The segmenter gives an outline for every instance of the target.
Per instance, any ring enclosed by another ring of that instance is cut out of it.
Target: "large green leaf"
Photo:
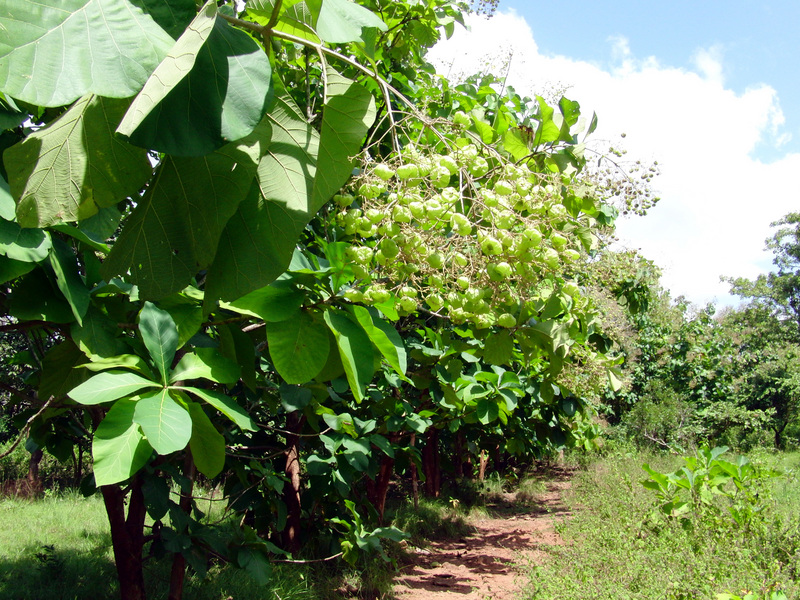
[[[21,321],[39,320],[60,323],[68,323],[73,322],[75,318],[71,308],[58,289],[48,277],[43,269],[37,268],[20,279],[12,289],[8,311],[10,315]]]
[[[83,369],[75,368],[86,363],[88,359],[71,340],[68,339],[56,345],[48,351],[43,360],[39,384],[39,397],[44,400],[51,397],[60,398],[67,395],[69,391],[82,383],[87,379],[88,373]]]
[[[172,397],[170,390],[164,388],[157,391],[142,395],[136,403],[133,421],[139,424],[149,443],[159,454],[167,454],[184,449],[189,442],[192,432],[192,420],[188,411]]]
[[[25,262],[16,260],[0,255],[0,284],[5,283],[26,274],[35,268],[37,264],[30,262]]]
[[[12,194],[18,201],[17,214],[18,222],[25,227],[43,227],[87,218],[97,213],[100,208],[114,205],[127,197],[136,195],[150,177],[152,170],[145,150],[133,147],[115,137],[113,131],[129,104],[129,100],[117,100],[88,95],[81,99],[55,121],[36,131],[4,152],[3,157],[8,174]]]
[[[152,378],[152,372],[145,360],[137,355],[129,354],[122,354],[94,360],[90,363],[86,363],[81,366],[85,369],[97,372],[112,369],[128,369],[136,372],[148,378]]]
[[[209,265],[214,257],[221,232],[251,187],[260,150],[256,140],[251,140],[249,145],[229,145],[210,155],[200,158],[165,158],[156,180],[134,210],[102,268],[102,274],[107,280],[130,271],[129,281],[138,285],[141,298],[157,299],[179,291],[188,285],[195,274]]]
[[[366,42],[362,29],[369,28],[387,31],[387,25],[375,14],[364,7],[349,0],[307,0],[300,2],[294,1],[283,2],[283,8],[276,29],[308,39],[313,42],[323,41],[329,43]],[[252,8],[248,2],[248,10],[265,18],[269,18],[275,3],[269,0],[257,0]]]
[[[119,399],[111,408],[94,433],[92,445],[92,453],[94,461],[93,470],[97,486],[113,484],[126,480],[144,466],[152,452],[152,448],[144,438],[138,426],[133,420],[137,402],[129,399]]]
[[[218,16],[215,0],[209,0],[152,75],[132,104],[117,130],[134,144],[178,156],[201,156],[209,153],[231,141],[239,140],[250,134],[262,119],[271,96],[271,67],[266,54],[248,34],[231,26]]]
[[[230,359],[223,356],[214,348],[197,348],[193,351],[184,355],[174,369],[170,378],[171,384],[177,381],[203,378],[215,382],[227,384],[234,384],[239,378],[241,369],[237,363]]]
[[[145,302],[138,318],[139,330],[148,351],[154,363],[160,374],[163,384],[168,381],[170,369],[178,347],[179,339],[177,328],[170,314],[149,302]]]
[[[70,333],[73,340],[85,355],[96,361],[105,357],[112,357],[124,353],[129,349],[120,335],[120,330],[117,323],[97,308],[90,306],[80,325],[76,323],[71,328]],[[143,362],[143,358],[135,357],[139,360]],[[105,368],[112,368],[117,365],[112,365]]]
[[[330,43],[364,42],[362,35],[362,28],[376,28],[386,32],[387,26],[379,17],[367,9],[349,0],[309,0],[311,4],[321,2],[316,30],[323,41]]]
[[[324,108],[316,173],[314,180],[312,206],[320,207],[338,191],[351,175],[354,164],[353,158],[360,152],[364,138],[376,115],[374,98],[363,86],[338,74],[335,70],[328,68],[327,77],[327,88],[328,100]]]
[[[302,310],[294,319],[267,324],[267,338],[269,345],[269,351],[274,367],[287,383],[299,384],[311,381],[325,366],[330,348],[327,328],[308,313]]]
[[[196,15],[197,11],[197,6],[194,0],[131,0],[132,4],[136,5],[147,13],[168,33],[174,38],[178,38]]]
[[[46,258],[52,245],[50,235],[41,229],[22,228],[15,222],[0,219],[0,253],[11,259],[24,262],[40,262]]]
[[[244,331],[235,323],[218,325],[217,330],[220,354],[238,365],[241,371],[240,376],[243,383],[254,392],[258,385],[256,373],[256,349],[252,336]]]
[[[498,331],[500,332],[490,334],[485,341],[484,352],[484,358],[490,365],[502,365],[509,364],[513,356],[513,340],[509,332],[505,330]]]
[[[251,431],[255,431],[256,427],[255,424],[245,410],[229,397],[217,392],[210,390],[192,387],[175,386],[177,389],[191,393],[197,396],[222,413],[243,430]]]
[[[146,14],[126,0],[0,0],[0,54],[0,90],[12,97],[41,106],[64,106],[89,93],[112,98],[126,98],[136,94],[173,44],[173,39]]]
[[[377,311],[373,312],[362,306],[355,305],[351,307],[351,311],[372,342],[395,371],[402,376],[406,374],[407,363],[406,350],[400,335],[392,325],[379,317]]]
[[[204,411],[201,405],[191,401],[188,406],[192,422],[192,432],[190,440],[190,447],[193,461],[199,472],[209,478],[215,477],[222,471],[225,461],[225,439],[216,429]]]
[[[68,302],[78,324],[82,326],[82,321],[88,310],[90,301],[90,292],[80,276],[79,267],[76,256],[67,244],[59,239],[55,239],[53,243],[53,248],[50,254],[50,263],[56,276],[57,285]]]
[[[265,131],[269,135],[270,143],[258,167],[257,177],[258,183],[239,206],[238,212],[230,219],[220,240],[215,259],[209,270],[206,289],[206,300],[211,301],[217,298],[228,300],[239,298],[272,282],[286,269],[290,262],[299,234],[322,205],[311,199],[318,151],[319,135],[307,122],[303,114],[288,94],[284,92],[278,94],[274,106],[264,121]]]
[[[132,395],[141,390],[147,388],[159,387],[157,383],[133,373],[126,371],[116,371],[115,370],[100,373],[92,377],[85,382],[68,392],[69,397],[81,404],[88,405],[95,405]]]
[[[375,356],[371,342],[363,328],[352,320],[346,314],[327,309],[324,313],[325,320],[336,340],[338,349],[352,393],[359,403],[363,398],[366,388],[374,373]]]
[[[254,291],[230,303],[221,303],[222,307],[231,310],[269,322],[283,321],[293,317],[297,314],[305,299],[306,295],[289,281],[278,280],[272,284]]]

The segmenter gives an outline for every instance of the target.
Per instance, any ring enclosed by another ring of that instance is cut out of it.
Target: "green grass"
[[[108,523],[102,500],[99,495],[86,499],[75,493],[67,493],[34,501],[10,499],[0,500],[0,597],[4,600],[116,600],[119,596]],[[315,585],[309,578],[309,569],[295,565],[276,565],[269,586],[260,586],[239,569],[214,565],[205,579],[189,574],[185,584],[184,598],[195,600],[277,600],[315,600],[320,597]],[[147,563],[145,570],[148,598],[152,600],[167,599],[170,562],[152,560]]]
[[[568,598],[622,600],[669,600],[714,599],[717,593],[747,590],[763,593],[776,587],[784,590],[789,598],[796,597],[800,591],[798,583],[798,560],[797,517],[800,512],[800,496],[795,478],[774,480],[774,502],[768,503],[763,530],[743,532],[731,527],[711,530],[700,525],[689,531],[651,513],[656,505],[654,495],[639,483],[645,476],[640,465],[646,462],[661,472],[673,470],[683,464],[677,457],[651,456],[614,456],[595,461],[576,474],[566,500],[574,510],[573,516],[556,526],[564,541],[564,545],[549,547],[545,564],[528,566],[529,581],[524,598],[528,600],[544,600]],[[796,456],[756,457],[777,466],[797,460]]]
[[[50,497],[36,501],[4,499],[0,503],[0,597],[10,599],[40,598],[44,600],[52,598],[71,599],[109,598],[116,596],[116,586],[112,583],[116,577],[112,558],[110,534],[103,504],[99,497],[85,499],[73,493],[57,497]]]

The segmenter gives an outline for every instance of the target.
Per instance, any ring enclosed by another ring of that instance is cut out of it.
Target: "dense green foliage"
[[[173,0],[168,4],[123,0],[43,3],[0,1],[0,22],[10,34],[0,50],[4,166],[0,202],[0,299],[3,332],[19,336],[3,350],[16,366],[3,401],[30,450],[45,450],[64,462],[90,444],[94,468],[80,488],[105,497],[123,599],[145,597],[142,554],[172,560],[171,597],[181,596],[186,564],[202,576],[212,559],[238,565],[263,584],[275,556],[304,554],[356,562],[362,552],[382,554],[382,539],[399,540],[403,533],[382,523],[391,479],[436,497],[444,477],[483,476],[490,453],[496,468],[574,446],[593,447],[599,431],[593,419],[600,392],[617,382],[598,306],[582,286],[583,265],[601,250],[616,217],[610,190],[587,171],[584,142],[598,121],[582,117],[577,101],[522,97],[489,74],[453,87],[423,60],[427,49],[462,22],[467,5],[441,0],[354,3],[349,0],[226,3]],[[219,487],[240,528],[208,524],[193,483],[201,477]],[[65,38],[83,41],[58,50]]]
[[[585,471],[578,471],[567,496],[569,506],[576,509],[572,516],[556,527],[566,543],[547,548],[548,558],[541,565],[532,567],[526,598],[545,600],[567,597],[592,599],[633,598],[663,598],[668,599],[749,597],[754,599],[775,600],[797,596],[798,502],[796,472],[797,455],[752,457],[752,462],[707,450],[682,461],[662,454],[643,458],[651,464],[644,473],[641,468],[642,455],[612,455],[592,461]],[[789,471],[775,478],[774,468]]]
[[[221,2],[114,0],[47,2],[0,0],[0,24],[9,34],[0,47],[0,298],[2,437],[26,442],[32,481],[44,451],[83,476],[83,452],[91,447],[92,469],[79,485],[85,494],[101,493],[108,511],[122,598],[144,598],[143,553],[173,562],[169,595],[180,598],[187,564],[201,577],[214,562],[231,563],[266,584],[276,557],[339,558],[353,564],[405,536],[384,515],[391,482],[408,495],[437,497],[445,479],[484,478],[489,461],[497,471],[573,447],[589,451],[599,446],[599,413],[639,442],[675,449],[710,440],[741,446],[760,443],[767,427],[776,446],[783,446],[798,418],[798,215],[788,214],[769,243],[778,271],[753,282],[735,280],[734,291],[752,302],[724,317],[671,300],[658,286],[658,268],[639,255],[608,249],[619,210],[643,214],[655,202],[648,185],[657,168],[637,165],[643,186],[588,163],[585,144],[597,125],[574,100],[523,97],[492,74],[473,75],[457,85],[439,77],[424,58],[428,48],[463,24],[468,5],[450,0]],[[195,493],[198,478],[220,491],[239,527],[209,523]]]

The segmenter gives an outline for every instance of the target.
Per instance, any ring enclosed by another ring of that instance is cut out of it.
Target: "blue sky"
[[[627,39],[631,52],[637,56],[654,56],[665,65],[690,69],[697,48],[716,49],[721,58],[726,87],[740,93],[757,84],[766,83],[777,91],[786,119],[786,129],[794,134],[782,151],[800,151],[800,1],[755,2],[751,1],[692,1],[672,0],[668,2],[619,1],[613,2],[580,2],[559,13],[555,10],[542,11],[543,5],[527,0],[500,0],[500,10],[513,9],[527,20],[542,53],[558,54],[585,61],[608,65],[610,58],[610,39],[621,36]],[[766,160],[780,156],[773,146],[765,143],[757,147],[757,155]]]
[[[566,96],[579,101],[586,117],[597,111],[600,125],[593,136],[599,149],[622,143],[631,159],[658,160],[662,174],[653,183],[662,200],[646,217],[619,220],[620,245],[640,250],[665,270],[662,282],[675,296],[682,295],[696,303],[737,304],[720,276],[753,277],[770,269],[772,256],[764,250],[764,240],[771,233],[770,224],[788,212],[800,210],[797,177],[800,173],[800,56],[800,2],[637,2],[545,4],[514,0],[501,0],[498,12],[491,20],[471,18],[469,31],[461,31],[434,49],[430,56],[442,73],[454,74],[488,70],[502,76],[510,58],[509,83],[526,95],[567,88]]]

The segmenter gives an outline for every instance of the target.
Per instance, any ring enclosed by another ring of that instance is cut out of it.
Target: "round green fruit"
[[[379,245],[380,249],[384,256],[391,259],[397,257],[400,251],[398,245],[392,238],[386,238],[381,241]]]
[[[333,198],[336,204],[341,207],[345,208],[349,206],[354,202],[355,198],[350,194],[336,194]]]
[[[511,194],[514,190],[514,186],[509,182],[505,180],[498,180],[495,184],[493,189],[495,193],[501,196],[507,196]]]
[[[456,111],[453,116],[453,122],[457,125],[464,127],[469,127],[471,124],[471,120],[469,116],[463,111]]]
[[[359,290],[351,288],[345,291],[344,296],[348,301],[356,303],[362,302],[364,297],[364,293]]]
[[[436,312],[440,310],[444,305],[444,300],[441,295],[437,294],[431,294],[426,297],[426,302],[431,311]]]
[[[403,310],[407,312],[414,312],[417,308],[417,301],[413,298],[407,296],[403,296],[398,300],[399,307]]]
[[[476,178],[483,177],[488,172],[489,168],[488,162],[482,157],[478,156],[469,164],[469,171],[472,176]]]
[[[552,232],[549,237],[550,242],[554,248],[558,249],[562,249],[566,246],[568,241],[566,237],[556,232]]]
[[[429,266],[435,269],[441,269],[444,265],[444,258],[442,254],[438,252],[433,252],[425,259]]]
[[[440,188],[444,188],[449,185],[451,174],[447,168],[442,166],[438,166],[432,170],[431,175],[431,183],[436,187]]]
[[[402,181],[406,181],[410,179],[419,177],[419,168],[414,164],[404,164],[397,168],[396,173],[398,178]]]
[[[514,328],[517,324],[516,318],[510,313],[502,313],[498,318],[497,322],[499,326],[506,328]]]
[[[513,272],[512,266],[507,262],[503,261],[495,265],[495,270],[502,278],[506,279],[512,276]]]
[[[495,256],[501,254],[503,250],[502,244],[496,239],[490,236],[486,236],[481,242],[481,249],[484,254],[488,256]]]
[[[446,168],[451,175],[458,173],[458,165],[456,161],[453,157],[448,155],[438,157],[438,164],[442,167]]]
[[[379,163],[374,167],[373,172],[379,178],[384,181],[388,181],[395,175],[395,171],[388,165],[384,163]]]

